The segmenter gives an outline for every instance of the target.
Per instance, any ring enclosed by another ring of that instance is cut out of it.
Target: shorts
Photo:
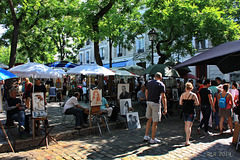
[[[153,122],[156,122],[161,121],[161,108],[160,104],[148,101],[147,102],[146,116],[148,119],[152,118]]]
[[[183,117],[184,121],[188,121],[193,122],[195,117],[194,114],[187,113],[183,113]]]

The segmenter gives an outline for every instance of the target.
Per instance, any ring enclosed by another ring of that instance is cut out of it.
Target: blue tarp
[[[128,61],[124,61],[120,62],[112,63],[112,67],[125,67]],[[103,67],[107,68],[111,68],[109,66],[109,64],[104,64]]]

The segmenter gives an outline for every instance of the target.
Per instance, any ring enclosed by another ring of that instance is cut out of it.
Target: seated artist
[[[142,105],[146,106],[146,99],[145,92],[146,88],[145,85],[142,85],[140,91],[138,91],[137,96],[137,97],[139,104],[143,104]]]
[[[81,129],[83,127],[88,127],[87,120],[88,114],[86,114],[90,111],[88,109],[84,108],[83,107],[79,105],[78,100],[80,96],[81,95],[77,92],[75,92],[71,98],[66,102],[64,106],[63,113],[68,114],[73,114],[76,118],[75,130],[76,129]]]
[[[7,112],[7,117],[18,122],[19,124],[19,134],[21,138],[23,134],[23,132],[25,129],[25,107],[20,98],[17,98],[17,96],[18,92],[16,88],[12,88],[10,91],[10,96],[7,100],[7,104],[5,109]]]
[[[111,106],[110,108],[107,101],[103,96],[102,98],[102,106],[101,104],[100,108],[102,111],[106,111],[107,113],[108,118],[110,118],[112,114],[113,110],[113,109]]]

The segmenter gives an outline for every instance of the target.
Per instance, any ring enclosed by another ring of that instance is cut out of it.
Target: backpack
[[[225,97],[222,97],[222,95],[220,92],[220,96],[221,98],[219,100],[219,108],[225,109],[227,107],[226,98],[228,94],[228,92]]]

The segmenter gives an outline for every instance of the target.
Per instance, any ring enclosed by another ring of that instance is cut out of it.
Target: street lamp
[[[148,34],[149,40],[150,42],[151,40],[152,50],[152,55],[151,60],[152,66],[153,64],[153,41],[156,41],[158,35],[154,29],[153,29],[151,30],[150,30]]]

